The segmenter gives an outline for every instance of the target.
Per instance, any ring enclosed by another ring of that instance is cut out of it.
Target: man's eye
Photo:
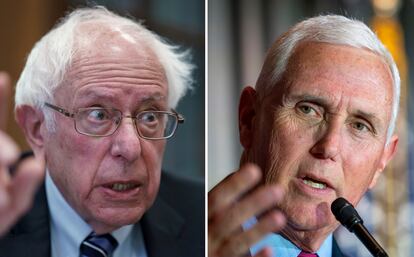
[[[351,126],[355,129],[359,131],[370,131],[369,127],[365,124],[361,122],[353,122]]]
[[[308,105],[302,105],[298,107],[301,113],[302,112],[303,114],[310,115],[315,115],[317,114],[316,110],[312,107]]]
[[[103,109],[95,109],[90,111],[88,116],[89,118],[94,120],[101,121],[110,119],[110,115],[109,115],[108,111],[107,111]]]
[[[157,121],[157,117],[155,113],[149,112],[147,112],[143,114],[140,118],[141,121],[145,123],[152,123]]]

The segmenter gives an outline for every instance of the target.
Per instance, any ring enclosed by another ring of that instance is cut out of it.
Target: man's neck
[[[288,223],[285,228],[279,233],[301,249],[305,251],[314,253],[319,250],[321,246],[328,236],[332,233],[334,229],[330,228],[324,228],[315,230],[302,231],[292,228]]]

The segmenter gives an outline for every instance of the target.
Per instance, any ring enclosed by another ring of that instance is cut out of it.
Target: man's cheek
[[[316,126],[311,124],[305,120],[300,118],[291,110],[282,112],[281,111],[281,116],[274,120],[273,127],[272,138],[271,143],[275,142],[284,148],[283,152],[299,151],[298,146],[305,147],[313,142],[315,135],[314,136]]]
[[[288,131],[297,131],[302,124],[300,123],[303,123],[303,120],[298,119],[294,113],[293,109],[289,109],[284,108],[275,112],[273,116],[273,127],[276,128],[282,128],[287,130]]]
[[[72,151],[77,151],[74,153],[78,153],[78,155],[84,155],[82,156],[89,155],[99,150],[98,143],[99,138],[94,138],[88,137],[81,135],[77,135],[73,136],[70,136],[66,137],[66,147]]]
[[[366,177],[365,178],[361,177],[361,174],[355,174],[355,173],[351,175],[349,173],[344,183],[345,190],[344,195],[344,197],[353,204],[356,205],[367,189],[369,184],[367,181],[368,181]]]
[[[149,164],[152,166],[157,167],[155,168],[161,167],[162,163],[163,156],[165,148],[165,142],[161,140],[159,141],[152,141],[154,142],[149,141],[143,142],[141,143],[142,149],[141,153],[143,157],[147,160],[147,164]]]

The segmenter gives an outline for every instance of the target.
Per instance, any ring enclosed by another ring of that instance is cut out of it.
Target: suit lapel
[[[170,206],[158,196],[152,207],[144,215],[141,223],[147,252],[149,257],[181,256],[182,256],[182,252],[177,241],[184,225],[184,219]]]
[[[42,185],[35,197],[33,207],[11,230],[5,237],[0,239],[0,255],[5,254],[4,256],[23,257],[46,257],[50,256],[50,241],[49,214],[47,201],[46,199],[45,186]]]

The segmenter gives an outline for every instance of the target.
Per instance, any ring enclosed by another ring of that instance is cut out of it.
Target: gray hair
[[[298,23],[281,36],[272,46],[268,52],[261,72],[256,85],[258,92],[260,98],[269,94],[273,86],[277,84],[282,78],[286,69],[289,60],[295,49],[300,43],[307,42],[317,42],[341,45],[367,49],[381,57],[387,64],[392,74],[393,84],[393,101],[390,122],[387,133],[387,144],[391,137],[395,128],[398,111],[400,94],[400,76],[396,65],[391,55],[378,38],[364,23],[338,15],[326,15],[311,18]]]
[[[189,56],[188,51],[179,51],[178,47],[167,43],[159,36],[149,30],[139,23],[130,19],[122,17],[111,12],[101,6],[97,6],[92,8],[86,8],[78,9],[70,13],[39,41],[35,45],[29,55],[25,66],[17,83],[15,98],[16,107],[23,105],[28,105],[33,106],[39,109],[43,109],[45,102],[53,102],[53,95],[55,91],[61,84],[73,60],[75,53],[79,51],[85,40],[94,40],[96,35],[90,35],[79,31],[82,24],[89,22],[97,23],[99,26],[97,33],[108,31],[116,31],[129,38],[131,42],[137,42],[132,39],[139,39],[144,41],[149,48],[153,51],[164,70],[168,83],[168,101],[169,107],[174,108],[190,87],[192,82],[191,74],[194,67],[188,62]],[[44,112],[49,129],[53,129],[54,126],[53,117]]]

